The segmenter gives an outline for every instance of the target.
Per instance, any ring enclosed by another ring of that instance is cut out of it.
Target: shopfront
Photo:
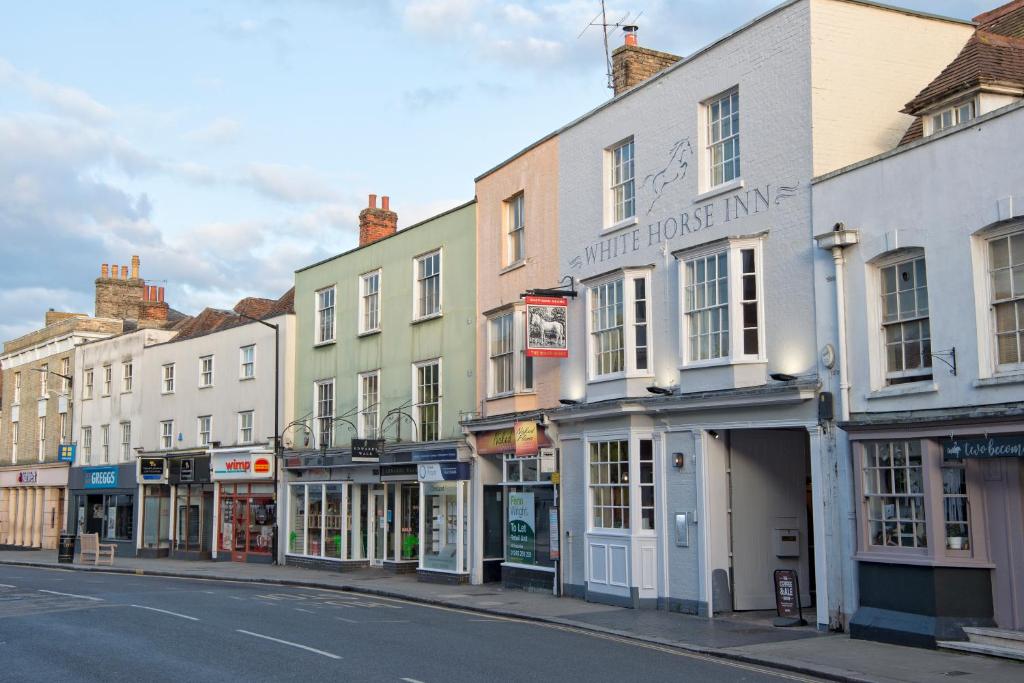
[[[136,483],[136,467],[134,462],[118,465],[91,467],[72,467],[69,472],[69,486],[71,498],[67,528],[72,535],[79,536],[84,533],[97,533],[102,543],[113,543],[117,545],[117,557],[131,557],[136,555],[137,512],[135,503],[138,490]]]
[[[216,541],[212,554],[214,559],[228,561],[266,563],[273,563],[274,536],[277,530],[277,503],[275,487],[275,457],[272,451],[252,449],[210,450],[211,476],[214,487],[213,514],[212,525],[216,534]]]
[[[68,467],[65,462],[24,467],[11,467],[0,470],[0,507],[2,511],[0,529],[0,544],[17,548],[32,548],[55,549],[64,518],[65,499],[68,483]]]
[[[170,557],[189,560],[208,559],[212,556],[213,536],[214,485],[211,480],[210,456],[199,453],[168,457],[168,477],[173,503],[173,519]]]

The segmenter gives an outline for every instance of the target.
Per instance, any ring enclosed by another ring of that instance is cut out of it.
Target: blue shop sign
[[[84,469],[84,488],[88,489],[103,488],[116,488],[118,485],[118,467],[88,467]]]
[[[424,464],[418,465],[417,472],[418,481],[425,482],[450,481],[470,480],[470,463],[466,462],[449,462],[447,463]]]
[[[74,462],[76,449],[75,444],[60,444],[58,447],[58,461],[73,463]]]
[[[457,459],[457,450],[454,448],[447,449],[427,450],[417,450],[411,452],[411,460],[414,462],[437,461],[448,461]]]
[[[950,459],[1013,457],[1024,457],[1024,435],[997,435],[988,437],[963,438],[951,439],[942,443],[944,457]]]

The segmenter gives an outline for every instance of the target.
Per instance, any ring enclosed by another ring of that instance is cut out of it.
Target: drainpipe
[[[820,248],[830,251],[833,258],[836,299],[837,347],[836,352],[839,371],[840,404],[839,411],[840,421],[849,420],[849,394],[850,388],[848,376],[846,324],[845,279],[845,265],[844,248],[858,243],[859,237],[856,230],[848,229],[841,223],[836,223],[832,231],[814,237]]]

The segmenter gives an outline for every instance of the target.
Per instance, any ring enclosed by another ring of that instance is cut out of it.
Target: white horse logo
[[[541,333],[541,338],[544,340],[553,339],[557,345],[564,345],[565,337],[564,325],[560,322],[556,321],[547,321],[538,313],[534,313],[531,319],[531,324],[539,328]]]

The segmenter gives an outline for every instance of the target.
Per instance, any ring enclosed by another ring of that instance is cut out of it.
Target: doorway
[[[273,494],[273,486],[256,484],[251,485],[241,484],[239,485],[221,485],[220,500],[220,549],[231,553],[231,561],[242,562],[257,561],[268,562],[272,560],[271,551],[273,535],[273,530],[276,525],[276,505]]]
[[[372,530],[369,534],[370,546],[370,565],[380,567],[387,558],[387,546],[388,528],[386,496],[386,489],[374,488],[370,492],[367,518]]]

